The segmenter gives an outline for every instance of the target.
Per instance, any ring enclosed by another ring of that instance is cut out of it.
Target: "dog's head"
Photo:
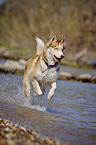
[[[54,35],[47,44],[46,47],[47,50],[46,51],[47,56],[51,64],[55,63],[59,63],[61,60],[62,59],[64,58],[64,54],[65,44],[65,38],[64,36],[61,40],[57,39],[57,37],[58,36]]]

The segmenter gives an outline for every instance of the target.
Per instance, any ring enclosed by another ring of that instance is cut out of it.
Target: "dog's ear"
[[[57,40],[57,36],[55,35],[49,40],[49,44],[55,42]]]
[[[57,36],[55,34],[50,40],[51,43],[55,42],[57,40]]]
[[[57,36],[55,34],[49,41],[46,45],[48,47],[49,47],[51,43],[55,42],[57,40]]]
[[[65,38],[64,36],[61,40],[61,43],[62,41],[65,46]]]

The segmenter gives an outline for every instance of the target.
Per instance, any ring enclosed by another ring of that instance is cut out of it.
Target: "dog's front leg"
[[[32,84],[34,91],[34,95],[37,96],[42,96],[43,94],[42,90],[41,89],[37,80],[33,78],[32,79]]]
[[[55,82],[50,85],[52,86],[48,94],[48,100],[52,100],[51,99],[53,96],[56,89],[56,82]]]

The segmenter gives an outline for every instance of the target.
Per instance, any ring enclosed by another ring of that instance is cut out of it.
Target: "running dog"
[[[58,78],[59,74],[60,64],[62,58],[63,60],[64,56],[65,42],[65,38],[64,36],[61,40],[56,38],[58,37],[55,34],[49,41],[46,45],[44,45],[43,41],[37,37],[36,36],[37,47],[37,51],[36,55],[32,58],[29,59],[26,64],[25,69],[23,83],[24,88],[24,92],[27,97],[31,95],[30,94],[31,90],[33,90],[34,96],[42,96],[44,94],[45,90],[46,87],[50,85],[51,87],[51,88],[48,94],[48,100],[51,100],[52,96],[53,97],[56,87],[56,82]]]

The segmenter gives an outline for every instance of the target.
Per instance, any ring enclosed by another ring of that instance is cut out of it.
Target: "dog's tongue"
[[[54,56],[54,57],[57,63],[58,61],[58,63],[62,60],[60,59],[59,59]]]
[[[59,61],[56,57],[56,60],[59,64],[60,61],[60,59]]]

